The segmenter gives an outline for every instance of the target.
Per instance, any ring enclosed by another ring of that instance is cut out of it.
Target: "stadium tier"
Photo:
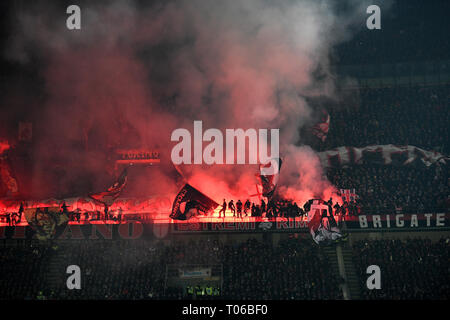
[[[146,300],[188,299],[197,300],[273,300],[301,300],[386,299],[393,300],[418,299],[447,300],[450,296],[448,278],[449,244],[450,238],[441,232],[431,235],[420,231],[413,234],[394,233],[386,238],[380,237],[374,240],[374,234],[366,233],[337,247],[320,247],[303,234],[292,234],[271,238],[258,234],[248,235],[244,238],[234,237],[226,239],[209,236],[188,236],[167,238],[163,241],[151,239],[107,240],[103,239],[63,240],[48,243],[19,240],[3,242],[0,248],[1,263],[0,272],[5,276],[0,279],[1,299],[47,299]],[[378,265],[382,271],[381,290],[369,290],[366,283],[368,276],[367,265]],[[67,265],[77,265],[81,271],[81,290],[67,290]]]

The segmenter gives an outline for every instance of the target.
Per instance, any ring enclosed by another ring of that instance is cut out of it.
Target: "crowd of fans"
[[[334,274],[325,254],[308,240],[293,239],[283,240],[274,247],[269,243],[253,239],[235,244],[225,244],[218,241],[203,240],[187,242],[178,242],[167,245],[149,240],[117,241],[94,241],[84,240],[62,243],[48,247],[37,247],[23,246],[19,248],[1,247],[0,254],[4,262],[0,265],[1,282],[0,299],[177,299],[188,298],[185,287],[166,286],[166,267],[170,265],[203,264],[203,265],[223,265],[223,284],[215,298],[246,299],[342,299],[338,277]],[[81,270],[81,290],[67,290],[66,285],[66,269],[68,264],[78,265]],[[49,265],[57,265],[56,269],[49,269]]]
[[[339,107],[329,111],[331,118],[329,132],[321,149],[326,150],[341,146],[363,147],[368,145],[385,144],[411,145],[428,150],[432,150],[448,154],[450,150],[448,123],[450,119],[450,115],[447,111],[450,97],[450,85],[445,85],[428,87],[399,87],[360,89],[348,94],[348,99]]]
[[[59,258],[62,262],[59,279],[55,279],[57,286],[48,298],[54,299],[157,299],[162,297],[164,293],[164,285],[165,265],[164,252],[145,240],[136,240],[132,242],[123,241],[101,242],[93,241],[80,241],[74,244],[67,244],[62,246]],[[68,291],[65,287],[66,274],[63,273],[63,268],[69,260],[71,264],[78,265],[82,271],[82,290],[76,290]]]
[[[193,299],[289,300],[344,299],[340,288],[341,280],[331,266],[328,256],[308,239],[289,238],[281,240],[276,246],[269,242],[252,239],[232,244],[226,244],[216,240],[193,240],[168,244],[151,240],[101,240],[97,241],[79,240],[49,245],[25,243],[0,247],[1,262],[0,269],[0,299],[107,299]],[[360,282],[361,299],[450,299],[450,284],[448,280],[450,255],[450,237],[434,242],[428,239],[382,240],[359,240],[352,244],[353,259]],[[194,282],[187,286],[167,284],[167,267],[171,265],[180,266],[192,264],[206,266],[222,266],[221,280],[213,285],[206,285],[198,296],[199,282]],[[68,290],[66,284],[68,264],[79,265],[81,272],[81,290]],[[367,275],[366,270],[369,265],[378,265],[381,271],[381,290],[369,290],[366,285]],[[211,294],[206,293],[211,288]]]
[[[2,222],[9,226],[19,225],[22,221],[22,217],[23,217],[21,212],[6,212],[2,214],[0,214],[0,223]]]
[[[450,41],[446,33],[450,26],[445,14],[450,8],[448,1],[444,0],[425,1],[417,0],[396,0],[398,1],[377,3],[380,7],[380,18],[381,22],[380,29],[371,30],[366,27],[365,21],[361,21],[355,28],[355,33],[350,41],[344,42],[336,48],[336,59],[338,63],[346,65],[363,64],[390,63],[410,61],[425,61],[450,59]],[[367,19],[373,12],[365,17]]]
[[[428,239],[390,240],[362,240],[353,244],[353,259],[361,279],[361,291],[363,299],[374,299],[407,300],[414,299],[448,300],[450,296],[450,284],[449,280],[450,268],[450,238],[446,237],[435,243]],[[376,265],[380,267],[381,277],[381,290],[369,290],[366,285],[367,274],[366,270],[369,265]]]
[[[228,202],[224,199],[219,211],[219,217],[235,217],[239,218],[248,217],[261,217],[272,218],[281,217],[289,219],[290,218],[294,219],[305,215],[305,211],[303,207],[299,207],[295,201],[282,199],[276,199],[272,198],[267,203],[263,198],[258,202],[251,201],[247,199],[243,204],[241,200],[237,200],[235,204],[233,199]]]
[[[342,146],[359,147],[390,144],[399,145],[411,145],[429,151],[439,152],[445,156],[450,154],[450,133],[448,123],[450,123],[450,114],[447,110],[450,99],[450,85],[441,85],[429,87],[398,87],[361,89],[348,93],[347,99],[336,108],[329,108],[330,118],[330,125],[326,140],[319,143],[313,141],[312,145],[320,152]],[[422,164],[396,165],[388,165],[366,163],[345,168],[332,168],[327,170],[326,174],[331,183],[341,189],[355,189],[357,196],[356,201],[346,203],[338,214],[351,215],[377,213],[407,213],[446,212],[450,206],[450,182],[447,165],[441,164],[428,167]],[[264,217],[296,217],[304,215],[306,211],[302,204],[279,201],[275,203],[243,203],[239,200],[235,202],[224,202],[221,206],[221,212],[238,217],[247,216]]]
[[[430,87],[402,87],[361,89],[349,94],[348,99],[337,108],[330,108],[329,113],[331,118],[329,131],[326,140],[315,146],[318,152],[343,146],[362,147],[373,145],[393,144],[398,145],[412,145],[428,151],[436,151],[448,156],[450,152],[450,136],[449,132],[450,114],[447,109],[450,98],[450,85],[441,85]],[[355,188],[358,198],[356,202],[357,212],[369,213],[374,212],[379,213],[441,211],[447,211],[450,204],[450,183],[447,165],[433,165],[429,167],[422,165],[387,165],[367,163],[363,165],[356,165],[346,168],[332,168],[327,171],[328,180],[338,188],[349,189]],[[225,214],[240,217],[246,216],[261,217],[301,217],[305,212],[301,204],[280,201],[269,203],[262,202],[254,204],[244,200],[222,204]],[[104,220],[106,216],[104,212],[97,211],[89,213],[71,212],[71,220],[75,221]],[[20,217],[4,214],[0,219],[10,225],[20,221]],[[107,212],[107,218],[121,223],[122,219],[122,212]],[[355,204],[347,204],[351,207]]]
[[[219,208],[218,218],[229,217],[242,218],[246,217],[279,218],[292,219],[294,222],[296,218],[300,218],[306,216],[309,212],[314,199],[309,200],[299,206],[295,201],[283,199],[272,199],[267,202],[262,199],[258,202],[251,201],[247,200],[243,208],[240,199],[235,207],[233,199],[228,202],[225,200]],[[361,214],[361,206],[359,200],[353,200],[347,201],[344,196],[341,204],[336,201],[334,203],[331,198],[327,201],[322,201],[320,198],[321,203],[328,206],[328,213],[331,214],[344,217],[355,216]],[[199,210],[199,215],[205,214],[200,211]]]
[[[430,151],[435,151],[446,155],[450,153],[449,131],[450,113],[446,112],[450,98],[450,86],[420,87],[403,87],[361,90],[359,98],[356,102],[330,112],[331,116],[330,129],[326,140],[318,149],[327,150],[342,146],[361,147],[380,144],[411,145]],[[328,170],[327,175],[330,181],[340,188],[355,188],[358,195],[358,203],[364,213],[377,212],[400,212],[410,211],[419,212],[440,210],[445,212],[449,207],[450,182],[447,167],[449,165],[436,165],[429,167],[422,165],[407,165],[399,166],[389,165],[366,164],[343,168],[335,168]]]
[[[85,223],[91,221],[102,221],[115,222],[120,224],[126,220],[121,209],[113,211],[102,212],[97,210],[98,211],[86,211],[82,212],[81,210],[77,209],[74,211],[68,211],[67,207],[63,205],[61,208],[61,212],[67,214],[70,221],[81,223]],[[0,223],[4,223],[9,226],[14,226],[19,225],[26,220],[23,214],[23,207],[16,212],[8,212],[0,213]],[[138,219],[144,220],[143,215],[139,215]],[[136,218],[136,215],[129,215],[130,218]]]
[[[1,247],[0,250],[0,299],[36,299],[40,291],[46,286],[45,278],[41,276],[46,274],[47,270],[49,255],[52,249],[46,246],[30,245],[26,246],[20,245],[19,246]]]
[[[378,214],[383,213],[414,213],[437,212],[446,212],[449,206],[448,199],[449,190],[448,177],[446,172],[443,178],[437,174],[434,168],[425,168],[418,170],[403,167],[381,166],[372,166],[367,165],[358,167],[334,169],[329,170],[328,177],[331,182],[343,188],[355,188],[358,198],[356,201],[361,212],[367,214],[374,213]]]
[[[279,243],[277,247],[273,248],[269,245],[253,240],[232,247],[228,246],[223,249],[224,277],[224,286],[222,290],[225,297],[231,299],[241,299],[245,300],[252,299],[312,300],[319,299],[342,299],[342,293],[339,288],[339,277],[334,274],[326,257],[312,242],[306,240],[300,241],[296,239],[288,239]]]

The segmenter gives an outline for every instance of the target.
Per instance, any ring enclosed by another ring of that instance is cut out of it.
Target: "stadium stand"
[[[413,145],[424,149],[448,154],[450,149],[448,123],[450,122],[449,113],[444,111],[450,97],[449,85],[428,87],[399,87],[376,89],[362,89],[359,103],[332,111],[330,129],[327,139],[321,149],[326,150],[342,146],[362,147],[369,145],[394,144],[399,145]],[[355,188],[360,200],[363,213],[378,212],[393,213],[399,207],[403,212],[412,211],[422,212],[439,210],[443,211],[448,210],[450,189],[448,170],[434,166],[428,168],[424,166],[394,166],[366,164],[349,168],[329,169],[327,174],[331,182],[341,188]]]
[[[367,266],[372,265],[378,265],[383,272],[382,286],[380,290],[368,290],[365,281],[361,281],[362,299],[417,300],[448,300],[450,296],[450,289],[448,276],[450,271],[450,237],[445,237],[433,243],[430,239],[380,240],[363,240],[356,242],[353,246],[353,258],[362,280],[365,278]]]

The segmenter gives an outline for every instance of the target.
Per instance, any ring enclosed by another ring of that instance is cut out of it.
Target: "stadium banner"
[[[346,217],[346,231],[350,232],[379,231],[415,231],[450,230],[450,220],[449,213],[426,213],[424,214],[404,214],[370,215],[362,215],[355,217]],[[278,219],[275,221],[243,222],[214,222],[206,223],[189,221],[180,223],[172,224],[170,229],[174,233],[211,232],[290,232],[297,233],[308,232],[307,221],[299,220],[292,220]]]
[[[150,238],[161,239],[174,234],[219,233],[309,233],[306,219],[287,220],[283,218],[276,220],[258,220],[219,222],[179,221],[170,223],[150,219],[143,222],[138,220],[126,221],[120,224],[115,223],[107,224],[100,221],[95,221],[85,224],[69,223],[56,239],[68,240],[73,239],[129,239]],[[401,214],[379,215],[361,215],[357,217],[347,218],[345,223],[347,232],[384,232],[389,231],[393,232],[402,231],[445,231],[450,230],[450,213],[425,213],[423,214]],[[28,239],[35,238],[35,232],[30,226],[23,225],[19,226],[0,226],[0,239]]]
[[[359,215],[358,217],[354,217],[350,220],[346,221],[347,230],[351,232],[356,231],[411,231],[418,230],[423,231],[430,230],[446,230],[450,229],[449,213],[435,213],[413,214],[400,214],[394,214],[378,215],[374,214],[370,215]]]
[[[201,278],[210,277],[212,273],[212,272],[211,268],[179,268],[178,270],[180,279],[181,278],[187,279],[196,278]]]
[[[103,204],[89,197],[72,197],[74,198],[56,199],[51,198],[43,200],[26,200],[26,201],[15,199],[0,199],[0,210],[8,212],[17,212],[19,209],[22,202],[24,202],[26,208],[49,207],[59,206],[60,208],[64,203],[67,205],[68,211],[92,212],[99,211],[103,212],[104,208]],[[171,207],[171,201],[168,197],[160,196],[153,196],[155,197],[135,198],[117,198],[109,208],[109,212],[122,210],[124,213],[143,212],[147,215],[153,215],[160,211],[168,211]]]
[[[127,150],[119,149],[121,150],[116,150],[114,157],[115,157],[115,165],[116,169],[121,165],[131,165],[129,164],[138,165],[151,165],[160,163],[160,152],[156,150],[139,149]]]

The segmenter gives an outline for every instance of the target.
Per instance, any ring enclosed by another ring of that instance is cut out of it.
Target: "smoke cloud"
[[[45,1],[34,3],[25,2],[15,13],[12,40],[5,55],[25,65],[38,61],[38,73],[42,83],[40,103],[24,106],[24,111],[33,115],[34,131],[34,163],[33,192],[35,196],[63,196],[98,190],[109,183],[113,164],[108,157],[116,148],[154,148],[161,151],[162,163],[158,170],[151,169],[151,174],[135,174],[128,187],[132,194],[149,193],[175,194],[178,189],[169,173],[171,169],[170,152],[174,144],[170,139],[171,132],[178,127],[192,130],[194,120],[202,120],[204,128],[231,128],[280,129],[280,152],[284,162],[279,181],[279,193],[302,203],[313,197],[330,197],[335,188],[324,177],[318,158],[312,149],[303,145],[300,129],[310,122],[312,111],[304,96],[336,96],[335,84],[329,65],[330,50],[338,43],[348,40],[356,23],[363,23],[367,4],[363,1],[347,1],[348,9],[338,8],[337,2],[309,0],[305,1],[286,0],[204,1],[199,0],[142,2],[121,0],[95,3],[91,1],[77,1],[82,13],[82,30],[67,30],[65,7]],[[256,192],[255,166],[202,165],[180,167],[189,182],[217,201],[225,197],[244,198]]]

